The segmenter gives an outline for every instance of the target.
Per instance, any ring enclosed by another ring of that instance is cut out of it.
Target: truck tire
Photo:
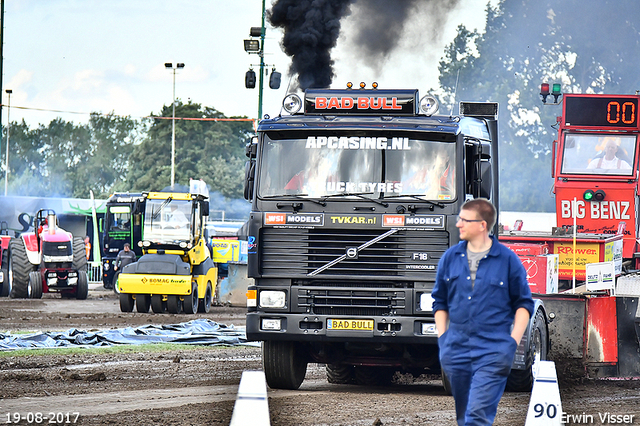
[[[135,298],[135,303],[137,312],[140,313],[148,313],[151,303],[151,297],[150,295],[142,294],[137,294]]]
[[[79,237],[73,237],[73,259],[72,268],[78,271],[87,271],[87,263],[86,252],[83,239]]]
[[[354,367],[350,365],[338,364],[326,364],[326,374],[328,383],[337,384],[351,384],[355,383],[355,374]]]
[[[534,365],[541,360],[547,360],[548,350],[548,331],[543,311],[538,309],[535,315],[531,333],[531,342],[529,350],[526,356],[526,369],[522,370],[511,370],[510,374],[507,380],[506,390],[510,392],[528,392],[532,390],[534,380],[533,373]]]
[[[29,283],[29,273],[34,270],[34,265],[31,264],[27,256],[26,248],[24,242],[21,238],[16,238],[11,240],[10,245],[9,274],[11,290],[10,297],[15,298],[29,298],[29,292],[28,287]]]
[[[198,310],[198,306],[199,302],[198,297],[198,289],[196,283],[192,283],[192,289],[191,294],[184,296],[184,301],[183,305],[185,314],[195,314]]]
[[[76,299],[81,300],[86,300],[88,296],[88,279],[86,271],[78,271],[78,279],[76,289]]]
[[[29,273],[28,292],[28,297],[32,299],[38,299],[42,298],[43,290],[42,281],[42,277],[38,271],[33,271]]]
[[[132,312],[133,310],[134,304],[134,300],[132,295],[131,294],[121,293],[119,297],[120,306],[121,312]]]
[[[116,271],[118,272],[115,272],[112,278],[113,289],[114,293],[118,295],[120,294],[120,290],[118,284],[118,280],[120,273],[120,271]]]
[[[262,345],[262,351],[263,367],[265,374],[267,383],[271,389],[284,389],[295,390],[299,388],[305,378],[307,366],[307,360],[301,353],[298,343],[285,341],[264,341]]]
[[[211,283],[209,281],[207,284],[206,291],[204,297],[200,302],[198,308],[198,312],[203,313],[209,313],[213,300],[213,296]]]

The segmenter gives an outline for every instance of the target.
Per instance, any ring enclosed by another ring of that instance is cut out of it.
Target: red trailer
[[[536,295],[544,302],[548,317],[551,345],[549,357],[559,365],[559,375],[569,371],[595,378],[640,376],[640,273],[639,224],[636,219],[640,198],[639,173],[639,145],[640,123],[638,119],[639,95],[565,94],[562,103],[562,116],[557,118],[558,138],[553,143],[553,174],[558,228],[544,232],[505,231],[500,234],[501,241],[511,244],[534,244],[547,247],[548,253],[559,257],[559,292]],[[586,264],[613,262],[617,280],[610,290],[592,289],[586,284]],[[549,86],[544,84],[541,93],[544,103],[549,93]],[[559,85],[554,85],[555,105],[560,95]]]

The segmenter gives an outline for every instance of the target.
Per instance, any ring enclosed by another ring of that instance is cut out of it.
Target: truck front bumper
[[[246,322],[246,331],[247,339],[253,341],[278,340],[335,342],[358,341],[370,341],[404,343],[437,344],[437,333],[433,317],[401,316],[350,316],[280,313],[248,312]]]

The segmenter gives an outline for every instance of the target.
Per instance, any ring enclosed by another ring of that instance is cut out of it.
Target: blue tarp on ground
[[[89,332],[73,328],[63,332],[40,332],[32,334],[6,334],[0,333],[0,350],[4,351],[20,349],[43,348],[52,348],[82,346],[100,347],[120,344],[173,343],[200,345],[256,345],[256,343],[247,342],[244,330],[206,319],[197,319],[186,323],[165,325],[147,325],[136,328],[128,327],[124,328]]]

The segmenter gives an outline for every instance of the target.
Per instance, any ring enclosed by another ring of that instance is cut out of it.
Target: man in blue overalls
[[[534,306],[524,268],[518,256],[488,233],[496,222],[496,210],[488,200],[480,198],[468,201],[463,205],[457,221],[461,242],[447,251],[440,260],[433,292],[435,319],[438,332],[441,368],[449,379],[455,403],[458,425],[491,425],[495,417],[498,404],[504,391],[517,346],[525,331]]]

